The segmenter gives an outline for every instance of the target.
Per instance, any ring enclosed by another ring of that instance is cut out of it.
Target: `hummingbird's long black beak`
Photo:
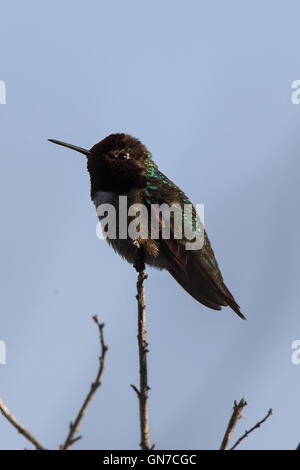
[[[87,156],[91,155],[91,153],[89,150],[81,148],[82,147],[75,146],[71,144],[67,143],[54,139],[48,139],[48,141],[65,147],[72,149],[83,154]]]

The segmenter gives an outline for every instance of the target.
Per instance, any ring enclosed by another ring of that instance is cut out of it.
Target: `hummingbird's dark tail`
[[[219,290],[214,292],[211,289],[211,285],[209,289],[204,289],[205,294],[203,294],[203,286],[207,283],[202,281],[204,279],[199,279],[199,275],[197,278],[201,288],[197,287],[192,280],[188,279],[177,270],[175,270],[171,267],[167,269],[172,276],[189,294],[199,302],[204,305],[212,309],[217,310],[221,310],[223,306],[230,306],[231,308],[241,319],[246,320],[246,317],[241,313],[239,305],[238,305],[230,292],[227,287],[223,283],[222,291],[226,291],[224,293]]]
[[[225,300],[227,303],[227,305],[231,307],[233,311],[235,311],[239,317],[243,319],[244,320],[246,320],[246,317],[241,313],[240,308],[240,307],[235,300],[231,293],[228,289],[224,283],[223,283],[222,287],[222,291],[225,291]]]

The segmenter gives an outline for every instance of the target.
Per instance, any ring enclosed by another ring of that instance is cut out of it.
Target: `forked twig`
[[[104,371],[106,354],[108,348],[104,340],[104,336],[103,331],[104,327],[104,323],[100,323],[97,315],[94,315],[93,318],[99,329],[100,336],[101,354],[99,361],[100,363],[98,371],[95,382],[92,383],[90,390],[85,399],[80,409],[74,422],[70,423],[70,427],[69,432],[64,444],[60,446],[60,450],[67,450],[77,441],[83,437],[75,435],[77,434],[83,417],[97,390],[101,385],[102,376]]]
[[[234,430],[238,422],[242,415],[243,408],[248,405],[247,404],[243,397],[239,403],[235,401],[234,404],[233,412],[228,425],[221,445],[220,450],[226,450],[228,446]],[[249,431],[246,430],[244,434],[240,437],[230,449],[230,450],[234,450],[246,437],[256,429],[258,429],[272,414],[272,409],[270,409],[265,417],[254,425]]]
[[[59,447],[63,450],[67,450],[76,442],[83,436],[75,436],[78,431],[82,419],[94,395],[101,384],[101,381],[104,370],[106,353],[108,348],[105,342],[103,333],[104,323],[100,323],[96,314],[93,319],[98,326],[100,334],[101,353],[100,364],[95,382],[91,384],[91,388],[74,422],[75,423],[70,423],[70,429],[68,435],[64,444]],[[46,450],[45,446],[28,431],[15,417],[8,409],[0,397],[0,410],[4,416],[17,430],[39,450]]]

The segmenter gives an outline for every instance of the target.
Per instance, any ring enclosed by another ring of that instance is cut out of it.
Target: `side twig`
[[[83,417],[97,390],[101,385],[102,376],[104,371],[105,365],[106,353],[108,348],[104,340],[104,336],[103,331],[104,327],[104,323],[100,323],[97,315],[93,315],[93,319],[98,327],[100,335],[101,355],[99,359],[100,364],[99,367],[95,382],[92,383],[90,390],[81,407],[74,422],[70,423],[70,427],[69,432],[64,444],[60,446],[60,450],[69,450],[72,445],[77,441],[83,437],[81,435],[77,436],[75,435],[77,434]]]
[[[140,428],[141,440],[140,445],[143,450],[147,450],[152,448],[150,442],[150,435],[148,415],[148,393],[149,389],[147,371],[147,362],[148,344],[146,340],[146,317],[145,294],[144,282],[147,277],[145,271],[143,247],[136,241],[137,253],[135,268],[138,273],[137,288],[138,316],[138,340],[140,372],[140,387],[139,391],[133,384],[131,386],[136,393],[139,400],[140,424]]]
[[[246,430],[245,432],[236,442],[231,448],[230,450],[234,450],[248,435],[256,429],[260,427],[272,414],[272,409],[270,409],[267,414],[262,420],[257,423],[248,431]]]
[[[18,431],[20,433],[27,439],[39,450],[46,450],[46,449],[43,444],[30,433],[15,417],[8,409],[4,403],[3,402],[1,398],[0,399],[0,410],[4,416]]]
[[[234,405],[233,412],[228,424],[223,440],[221,445],[220,450],[226,450],[227,448],[233,432],[238,422],[242,415],[242,411],[245,406],[247,406],[247,404],[243,397],[238,404],[234,400]]]

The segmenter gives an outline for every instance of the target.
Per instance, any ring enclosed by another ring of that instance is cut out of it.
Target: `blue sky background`
[[[96,312],[105,324],[105,337],[109,347],[103,385],[85,416],[80,432],[85,436],[74,448],[105,449],[136,448],[139,442],[138,403],[129,383],[138,383],[138,361],[136,331],[135,271],[95,236],[97,219],[89,195],[89,180],[83,156],[46,142],[53,137],[88,148],[110,133],[124,131],[139,137],[149,148],[160,168],[185,191],[195,203],[205,203],[205,224],[226,282],[249,320],[243,323],[229,308],[217,313],[197,303],[165,272],[150,270],[146,286],[148,339],[150,344],[149,365],[151,438],[158,449],[214,449],[220,445],[235,399],[246,398],[248,406],[233,438],[260,420],[272,406],[275,414],[241,445],[241,449],[294,449],[300,440],[300,367],[291,363],[291,342],[300,338],[299,285],[299,197],[300,107],[291,103],[291,82],[299,78],[299,1],[156,1],[27,1],[1,0],[0,77],[7,85],[7,104],[0,106],[1,132],[0,189],[1,193],[0,338],[6,342],[8,364],[0,366],[0,395],[10,410],[49,448],[57,448],[66,437],[69,421],[74,418],[97,371],[99,350],[98,332],[91,318]],[[0,416],[0,448],[11,449],[28,447],[28,443]]]

